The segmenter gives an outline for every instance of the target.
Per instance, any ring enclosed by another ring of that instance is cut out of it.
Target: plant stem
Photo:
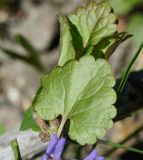
[[[58,130],[57,136],[60,137],[61,134],[64,126],[66,122],[67,119],[66,118],[62,118],[62,120]]]
[[[11,141],[11,146],[14,153],[15,160],[22,160],[19,147],[18,143],[16,139],[15,139]]]
[[[122,91],[124,87],[128,77],[131,69],[133,65],[140,53],[143,47],[143,41],[142,43],[138,49],[136,53],[130,62],[126,70],[123,75],[120,83],[117,89],[117,95],[119,96]]]
[[[111,147],[119,149],[123,149],[129,151],[135,152],[138,153],[143,154],[143,150],[141,150],[131,147],[126,146],[118,143],[114,143],[110,141],[104,140],[98,140],[98,143],[110,146]]]
[[[123,140],[120,142],[118,143],[123,144],[125,143],[136,135],[141,131],[143,130],[143,125],[140,126],[140,127],[136,129],[136,130]],[[107,156],[108,156],[112,154],[116,149],[117,148],[113,148],[113,149],[109,151],[104,155]]]

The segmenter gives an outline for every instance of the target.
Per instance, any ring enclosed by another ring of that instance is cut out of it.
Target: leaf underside
[[[116,94],[112,88],[115,84],[115,80],[111,74],[111,69],[108,63],[104,59],[99,59],[95,61],[94,57],[90,56],[83,56],[79,61],[73,60],[67,63],[62,67],[57,67],[51,71],[48,75],[43,76],[40,89],[37,94],[33,102],[32,107],[43,120],[52,120],[61,115],[65,119],[70,119],[69,136],[74,139],[81,144],[92,144],[96,142],[97,138],[102,138],[105,134],[106,130],[112,126],[112,118],[114,118],[116,114],[116,110],[112,104],[114,104],[116,99]]]

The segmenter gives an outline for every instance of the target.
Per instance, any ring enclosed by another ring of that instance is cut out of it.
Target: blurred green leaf
[[[135,5],[142,2],[142,0],[108,0],[111,5],[113,8],[115,12],[115,14],[120,15],[120,16],[123,15],[127,14]]]
[[[133,15],[129,18],[129,20],[127,28],[128,32],[133,35],[134,44],[135,44],[137,48],[141,43],[143,40],[143,13],[137,13]]]
[[[36,57],[34,56],[38,55],[38,52],[37,51],[30,43],[25,37],[20,34],[17,34],[15,37],[16,42],[20,44],[27,52],[28,53],[32,56]]]
[[[20,34],[17,34],[15,37],[16,42],[20,44],[27,52],[28,56],[27,58],[28,58],[30,63],[41,71],[45,70],[44,69],[44,68],[41,62],[39,57],[38,52],[26,38]]]
[[[19,53],[19,52],[8,49],[1,46],[0,47],[1,50],[10,57],[14,59],[17,59],[25,62],[31,65],[38,70],[43,72],[44,70],[44,66],[42,64],[38,55],[38,53],[34,47],[32,47],[32,45],[21,35],[17,35],[16,37],[16,41],[26,50],[26,54]]]
[[[1,124],[0,125],[0,135],[4,134],[6,131],[5,127]]]
[[[11,141],[11,146],[14,153],[15,160],[22,160],[19,147],[18,143],[16,139],[15,139]]]
[[[0,9],[6,8],[5,7],[8,5],[8,1],[6,0],[0,0]]]
[[[29,60],[27,59],[28,58],[19,53],[15,51],[4,48],[0,46],[0,48],[3,52],[9,56],[14,59],[18,59],[23,61],[27,63],[29,63]]]
[[[23,121],[22,121],[21,125],[20,130],[24,131],[25,130],[32,129],[34,131],[39,132],[40,130],[40,128],[37,124],[32,115],[32,107],[29,107],[26,111],[24,115]]]

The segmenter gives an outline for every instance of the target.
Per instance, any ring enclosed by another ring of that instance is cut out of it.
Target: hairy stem
[[[61,134],[64,126],[66,122],[67,119],[66,118],[62,118],[62,120],[58,130],[57,136],[60,137]]]

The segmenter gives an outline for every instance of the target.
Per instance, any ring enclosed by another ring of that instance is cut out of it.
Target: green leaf
[[[84,48],[85,48],[90,45],[95,45],[101,41],[103,37],[107,37],[107,36],[111,35],[116,32],[117,28],[116,23],[115,25],[116,17],[112,12],[111,14],[111,9],[110,5],[106,2],[103,2],[98,4],[94,2],[92,2],[88,4],[86,8],[82,7],[79,7],[77,10],[76,14],[75,14],[68,16],[70,22],[76,27],[80,34],[83,40],[83,44]]]
[[[61,66],[67,62],[68,60],[76,58],[75,57],[75,51],[73,46],[72,37],[69,26],[67,19],[61,16],[59,17],[60,27],[60,33],[61,31],[60,36],[61,34],[60,41],[60,56],[59,60],[58,65]]]
[[[115,33],[114,35],[103,38],[98,44],[94,46],[94,50],[92,51],[92,55],[96,56],[94,57],[97,58],[103,58],[108,59],[113,53],[120,44],[129,38],[133,36],[129,35],[125,32],[120,32],[122,33]]]
[[[14,153],[15,160],[22,160],[19,147],[18,143],[16,139],[15,139],[11,141],[11,146]]]
[[[92,54],[96,58],[109,58],[109,57],[119,45],[121,43],[131,36],[123,32],[124,33],[118,33],[117,30],[117,25],[115,24],[116,18],[116,17],[112,12],[111,14],[111,9],[110,5],[106,2],[104,2],[97,4],[94,2],[92,2],[88,4],[86,8],[82,7],[78,7],[76,14],[69,15],[66,19],[66,17],[60,17],[61,34],[60,47],[60,53],[59,66],[61,66],[67,62],[69,60],[74,59],[78,59],[84,55],[88,55]]]
[[[37,112],[38,116],[44,120],[52,120],[56,118],[60,115],[62,116],[62,121],[59,130],[62,130],[65,122],[68,118],[70,122],[69,131],[69,135],[74,141],[74,139],[81,144],[92,144],[96,142],[97,138],[102,138],[105,134],[106,130],[112,126],[112,119],[116,114],[116,110],[112,104],[114,104],[116,99],[116,94],[112,88],[115,83],[115,81],[111,73],[111,69],[107,61],[101,59],[95,60],[93,56],[89,55],[81,57],[79,61],[75,60],[71,60],[62,67],[58,67],[54,69],[47,75],[43,76],[41,83],[41,88],[38,92],[33,102],[32,106],[35,112]]]
[[[34,131],[38,131],[36,132],[40,131],[40,127],[38,126],[36,122],[33,118],[32,113],[32,107],[29,107],[26,111],[24,115],[23,121],[22,121],[20,129],[21,130],[23,131],[24,130],[32,129]]]
[[[78,59],[84,54],[83,41],[83,40],[76,26],[73,25],[68,18],[67,18],[70,29],[70,30],[72,37],[72,41],[75,51],[76,51],[75,58]]]

